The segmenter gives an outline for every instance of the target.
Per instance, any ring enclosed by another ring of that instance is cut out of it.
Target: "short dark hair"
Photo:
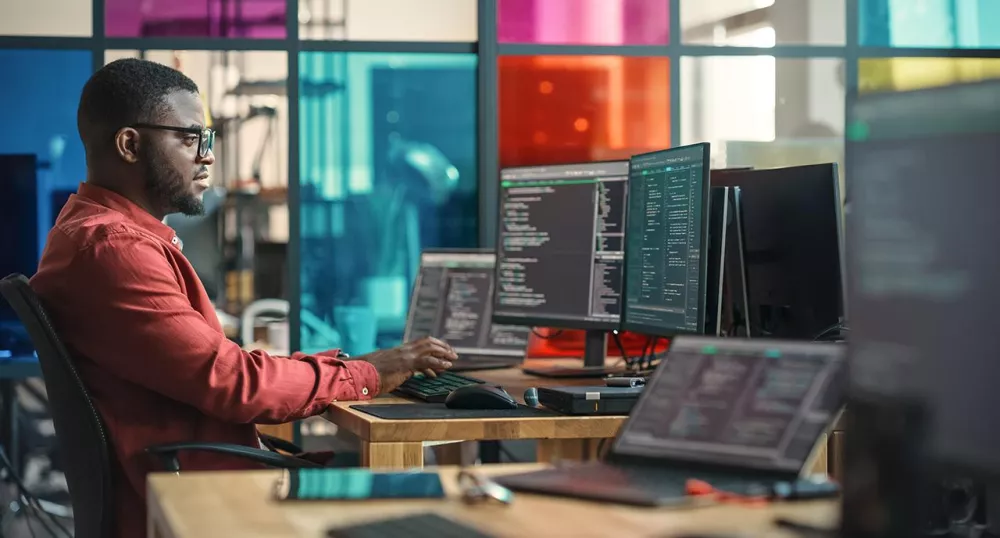
[[[187,91],[198,94],[198,87],[190,78],[175,69],[150,61],[128,58],[114,61],[104,66],[91,76],[83,88],[78,109],[78,130],[88,155],[106,144],[110,147],[114,133],[123,127],[137,123],[153,123],[161,116],[166,96],[176,91]]]

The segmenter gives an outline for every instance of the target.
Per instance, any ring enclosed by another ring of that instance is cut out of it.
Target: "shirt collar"
[[[105,188],[88,183],[81,183],[78,190],[78,195],[122,214],[136,225],[145,230],[180,248],[180,241],[174,230],[131,201],[119,194]]]

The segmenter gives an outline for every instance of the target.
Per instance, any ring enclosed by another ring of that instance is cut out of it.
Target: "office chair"
[[[25,327],[36,350],[46,385],[57,438],[61,447],[66,447],[61,452],[73,508],[76,538],[101,538],[112,535],[114,527],[114,510],[110,444],[99,414],[94,406],[67,350],[58,337],[38,298],[23,275],[13,274],[0,281],[0,293],[11,306]],[[319,464],[300,458],[234,444],[183,442],[147,447],[147,452],[158,457],[168,471],[179,472],[178,453],[184,451],[208,451],[236,456],[274,467],[285,468],[319,467]],[[300,449],[287,441],[271,438],[264,443],[284,451],[300,453]]]

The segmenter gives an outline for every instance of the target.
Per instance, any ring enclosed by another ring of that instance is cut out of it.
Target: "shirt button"
[[[171,242],[173,245],[177,245],[179,241],[178,237],[174,236],[171,240]]]
[[[368,395],[369,393],[369,391],[367,387],[364,387],[361,392],[364,395]]]

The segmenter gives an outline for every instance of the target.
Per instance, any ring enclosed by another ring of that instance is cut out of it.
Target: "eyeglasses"
[[[132,125],[133,128],[142,128],[164,130],[190,134],[199,136],[198,151],[199,158],[205,158],[214,147],[215,131],[209,128],[183,127],[160,125],[154,124],[138,123]]]
[[[467,503],[473,504],[488,501],[497,501],[505,505],[510,505],[513,501],[513,493],[508,489],[488,478],[479,474],[465,469],[459,471],[458,480],[463,500]]]

